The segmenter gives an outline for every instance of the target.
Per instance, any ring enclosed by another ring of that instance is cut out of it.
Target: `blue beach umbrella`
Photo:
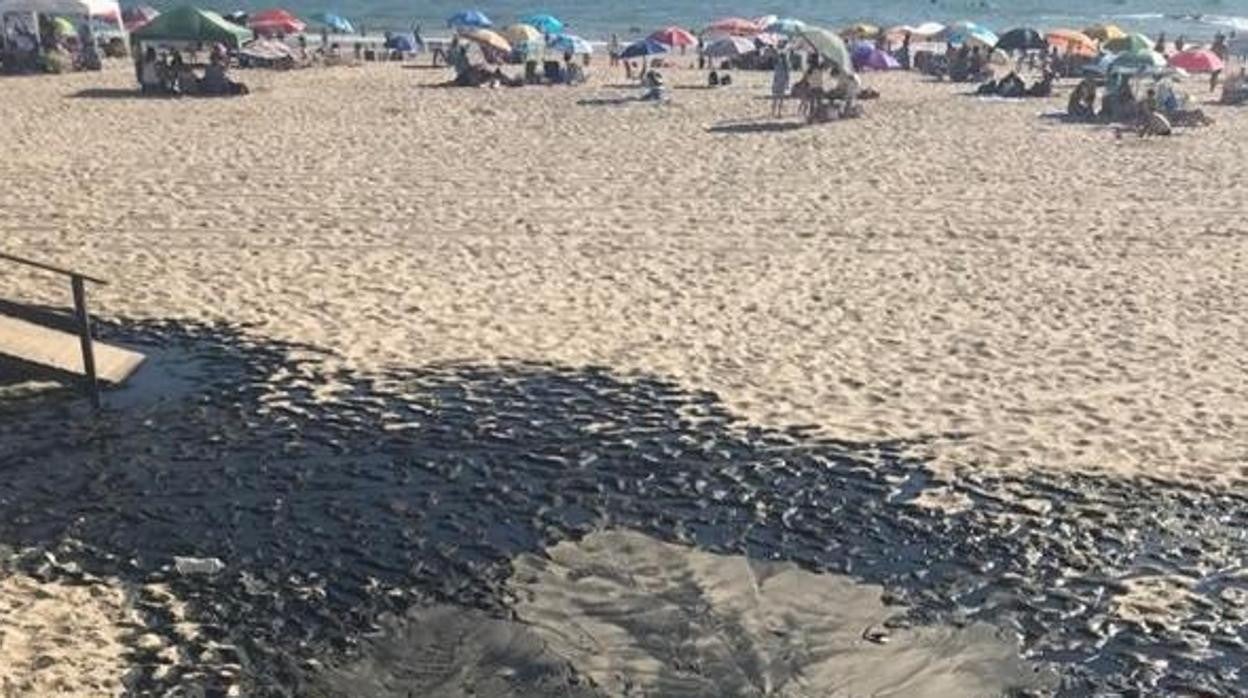
[[[651,39],[645,39],[631,44],[624,48],[620,55],[623,58],[628,59],[661,54],[669,52],[667,46]]]
[[[591,45],[588,41],[578,36],[565,34],[553,38],[550,43],[551,49],[559,53],[569,53],[577,55],[588,55],[594,53]]]
[[[996,34],[986,28],[971,22],[959,22],[951,27],[947,38],[948,42],[956,46],[977,44],[984,48],[991,49],[995,47],[999,40]]]
[[[339,15],[327,12],[323,12],[311,17],[313,21],[325,25],[335,32],[342,33],[354,33],[354,27],[349,21]]]
[[[413,34],[393,34],[386,38],[385,47],[389,50],[407,53],[415,53],[417,49]]]
[[[565,28],[565,24],[557,18],[548,14],[535,14],[520,20],[524,23],[534,27],[543,33],[549,35],[557,35],[562,33]]]
[[[492,26],[491,20],[482,12],[475,10],[462,10],[451,16],[447,21],[447,25],[454,28],[471,27],[483,28]]]

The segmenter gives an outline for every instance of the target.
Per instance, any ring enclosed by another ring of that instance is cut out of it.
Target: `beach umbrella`
[[[1112,24],[1099,24],[1084,29],[1083,33],[1089,37],[1096,41],[1105,42],[1127,36],[1126,32],[1117,26]]]
[[[870,42],[860,42],[855,45],[851,55],[851,59],[854,69],[860,71],[879,71],[900,69],[900,63],[889,53],[879,49]]]
[[[54,35],[65,37],[77,36],[77,29],[71,21],[64,17],[56,16],[51,19],[51,28]]]
[[[564,34],[553,38],[550,43],[550,47],[555,51],[562,54],[570,53],[576,55],[589,55],[593,53],[592,45],[582,37],[574,35]]]
[[[1169,65],[1180,68],[1189,73],[1211,73],[1223,70],[1225,66],[1223,60],[1211,51],[1206,49],[1190,49],[1175,54],[1169,57]]]
[[[881,33],[881,29],[875,25],[864,23],[856,23],[842,30],[841,35],[846,38],[863,39],[872,39],[878,37]]]
[[[535,14],[522,19],[522,22],[534,27],[540,31],[547,35],[557,35],[562,33],[565,28],[565,23],[553,16],[548,14]]]
[[[1095,41],[1084,33],[1068,29],[1055,29],[1048,32],[1045,37],[1048,44],[1066,52],[1072,54],[1089,57],[1097,55],[1099,51]]]
[[[216,13],[188,6],[182,6],[163,13],[129,35],[135,43],[141,42],[186,41],[206,44],[220,43],[236,50],[245,42],[253,38],[253,33],[248,29],[231,23]]]
[[[413,35],[405,33],[398,33],[387,36],[384,43],[384,47],[391,51],[397,51],[403,53],[417,53],[417,46]]]
[[[543,41],[544,37],[542,33],[538,29],[531,25],[522,23],[516,23],[508,26],[502,30],[501,34],[513,45],[522,44],[535,41]]]
[[[483,47],[487,47],[502,53],[509,53],[513,50],[511,44],[501,35],[493,30],[481,27],[470,27],[459,30],[458,35],[462,38],[473,42]]]
[[[692,46],[697,45],[698,41],[696,37],[687,30],[676,26],[670,26],[653,32],[648,38],[671,47],[688,46]]]
[[[966,45],[971,46],[977,45],[990,49],[995,48],[999,40],[996,34],[986,28],[972,22],[958,22],[948,28],[947,41],[956,46]]]
[[[240,10],[235,10],[222,15],[225,20],[241,27],[246,27],[249,20],[249,15],[246,11]]]
[[[646,57],[665,53],[669,50],[667,45],[652,40],[648,38],[630,44],[624,48],[620,54],[621,58],[629,59],[633,58]]]
[[[792,18],[779,18],[767,25],[764,29],[766,32],[790,36],[795,34],[806,28],[806,23],[800,20]]]
[[[714,41],[705,47],[703,54],[712,58],[726,58],[747,55],[754,52],[756,48],[754,42],[749,38],[737,36],[727,36]]]
[[[276,8],[261,11],[251,16],[247,25],[258,34],[297,34],[303,32],[306,28],[306,24],[284,9]]]
[[[1128,52],[1115,55],[1109,62],[1107,72],[1124,73],[1149,72],[1156,72],[1168,67],[1168,62],[1164,55],[1148,49],[1141,51]]]
[[[1136,33],[1135,33],[1104,42],[1103,46],[1104,50],[1115,53],[1124,53],[1146,51],[1152,50],[1154,43],[1150,38],[1142,34]]]
[[[158,16],[159,12],[150,6],[146,5],[127,7],[122,13],[122,17],[125,29],[129,32],[134,30]]]
[[[1048,50],[1048,42],[1036,30],[1028,28],[1018,28],[1009,31],[1000,36],[995,48],[999,50],[1009,52],[1019,51]]]
[[[460,10],[447,19],[447,24],[449,27],[460,28],[483,28],[492,26],[491,20],[482,12],[475,10]]]
[[[354,27],[348,20],[336,14],[325,12],[312,16],[313,21],[326,26],[335,33],[354,33]]]
[[[910,25],[900,25],[892,27],[885,32],[887,37],[899,40],[904,39],[905,34],[909,33],[913,39],[931,39],[944,32],[947,28],[939,22],[927,22],[916,26]]]
[[[853,71],[852,60],[847,47],[843,39],[835,33],[826,29],[815,27],[809,27],[799,33],[798,38],[825,59],[832,62],[845,71]]]
[[[762,28],[750,20],[737,17],[720,18],[712,23],[706,28],[706,33],[711,34],[739,36],[752,36],[762,32]]]
[[[751,20],[759,29],[765,31],[767,27],[779,19],[777,15],[773,14],[769,14],[756,17]]]

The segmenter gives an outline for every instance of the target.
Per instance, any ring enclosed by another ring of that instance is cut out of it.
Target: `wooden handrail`
[[[99,408],[101,404],[101,396],[95,367],[92,326],[86,298],[85,281],[107,286],[107,282],[81,273],[9,254],[0,252],[0,259],[9,261],[70,277],[75,311],[75,318],[79,333],[85,379],[85,386],[94,407]]]
[[[28,259],[7,253],[0,252],[0,259],[5,260],[51,272],[71,277],[75,277],[101,285],[108,285],[107,281],[79,272]]]

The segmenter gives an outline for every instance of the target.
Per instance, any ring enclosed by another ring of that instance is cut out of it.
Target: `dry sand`
[[[130,72],[4,80],[3,227],[5,249],[91,270],[116,282],[95,295],[99,310],[120,317],[221,318],[256,323],[255,332],[331,347],[356,367],[512,357],[653,371],[723,395],[735,409],[771,423],[811,423],[841,437],[918,437],[941,463],[1099,470],[1238,480],[1247,430],[1243,216],[1246,115],[1216,108],[1217,127],[1165,140],[1115,139],[1106,128],[1064,125],[1037,114],[1062,102],[986,102],[907,76],[868,76],[884,94],[865,120],[769,133],[759,75],[725,91],[675,89],[672,106],[600,103],[637,92],[613,89],[443,90],[424,87],[445,73],[380,64],[320,71],[242,74],[256,94],[243,100],[141,100],[109,91],[130,89]],[[66,303],[65,291],[12,267],[0,275],[0,296]],[[716,132],[729,121],[744,131]]]
[[[618,101],[637,90],[613,88],[614,76],[579,89],[447,90],[428,87],[445,74],[381,64],[319,71],[241,74],[255,93],[239,100],[135,100],[128,65],[95,74],[2,80],[0,230],[3,250],[90,271],[114,281],[91,297],[96,309],[109,317],[243,320],[257,335],[308,342],[338,351],[338,362],[363,371],[447,360],[490,362],[506,357],[650,372],[720,394],[735,411],[767,424],[805,423],[844,439],[907,438],[938,467],[1081,469],[1231,483],[1242,481],[1248,428],[1244,217],[1248,113],[1214,108],[1216,127],[1147,142],[1039,117],[1061,103],[983,101],[904,75],[867,77],[884,95],[862,120],[813,128],[778,127],[765,120],[764,77],[744,75],[728,90],[679,89],[698,76],[668,73],[677,86],[670,106]],[[65,305],[63,284],[7,265],[0,274],[0,298]],[[0,647],[5,682],[43,686],[24,671],[38,638]],[[64,612],[29,606],[26,579],[4,579],[0,603],[29,609],[45,627]],[[108,688],[117,653],[84,670]],[[112,632],[103,626],[100,654],[107,655]]]

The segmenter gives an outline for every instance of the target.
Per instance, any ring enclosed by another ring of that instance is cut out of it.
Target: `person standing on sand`
[[[783,107],[790,88],[790,63],[787,54],[777,53],[774,58],[772,89],[772,102],[771,115],[775,118],[783,117]]]
[[[608,43],[609,67],[614,68],[620,63],[620,43],[618,35],[613,32],[610,36]]]

